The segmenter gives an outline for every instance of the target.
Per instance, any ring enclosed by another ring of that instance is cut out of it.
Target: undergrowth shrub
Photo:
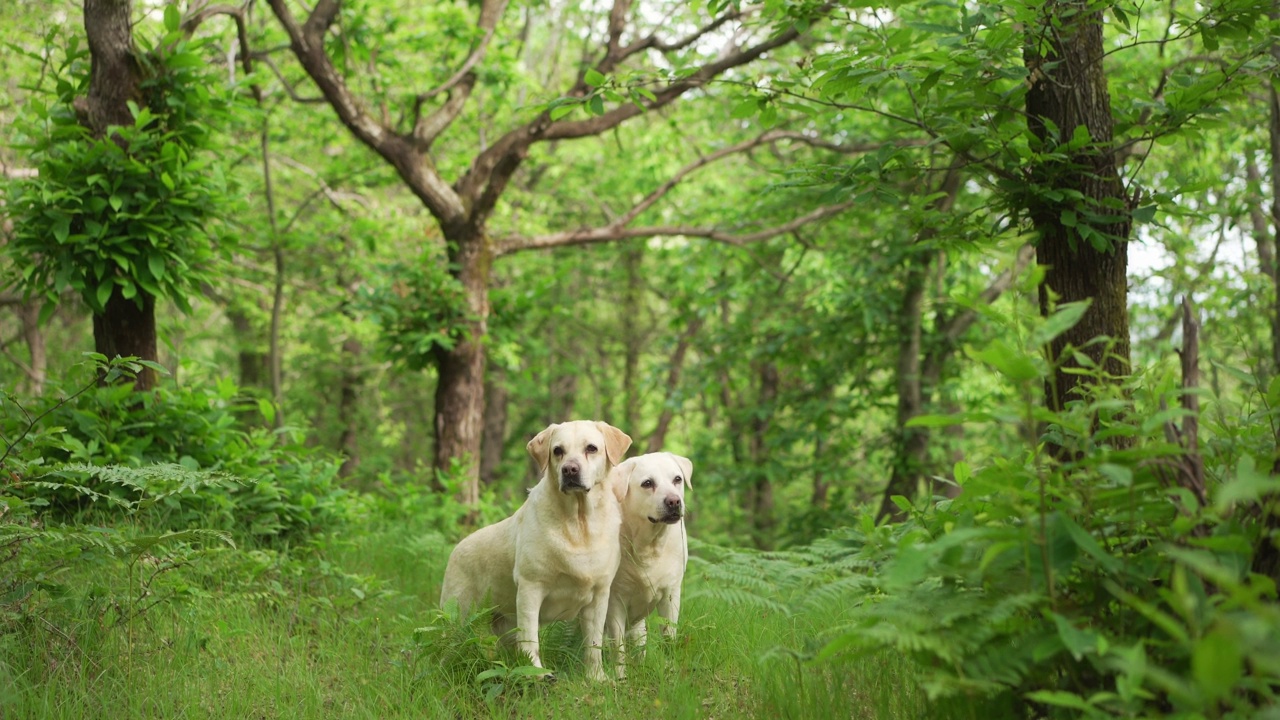
[[[157,501],[137,507],[153,525],[175,528],[201,527],[225,530],[252,537],[283,537],[334,526],[351,514],[365,511],[362,504],[336,482],[340,461],[322,448],[306,447],[304,432],[291,428],[243,427],[237,418],[243,399],[234,383],[224,380],[213,386],[166,386],[144,393],[134,392],[128,384],[88,385],[66,401],[47,395],[25,407],[12,399],[0,405],[0,433],[16,439],[36,416],[41,420],[11,449],[4,467],[11,472],[12,493],[46,508],[54,519],[74,519],[79,513],[109,514],[116,504],[89,503],[94,495],[106,495],[130,502],[153,496]],[[198,493],[188,486],[193,478],[202,478]],[[53,485],[41,485],[41,478],[57,479]]]
[[[843,617],[796,653],[820,666],[850,668],[876,653],[898,652],[914,660],[916,680],[939,707],[968,700],[1005,700],[1015,714],[1026,717],[1280,717],[1280,614],[1275,577],[1257,570],[1259,555],[1275,547],[1273,516],[1280,481],[1269,473],[1276,450],[1273,426],[1280,403],[1280,384],[1241,384],[1238,401],[1179,384],[1172,371],[1153,370],[1123,385],[1097,382],[1095,392],[1056,414],[1041,407],[1036,393],[1049,368],[1033,344],[1026,352],[975,353],[1021,389],[1021,404],[991,412],[918,418],[919,425],[1010,423],[1029,439],[1020,452],[992,446],[955,465],[953,475],[964,491],[954,500],[936,497],[917,506],[895,498],[910,517],[903,523],[877,526],[870,516],[807,547],[769,554],[698,548],[694,570],[704,575],[701,593],[756,611],[803,615],[819,606],[841,607]],[[1202,411],[1178,405],[1189,392],[1206,402]],[[1047,343],[1048,332],[1029,335]]]

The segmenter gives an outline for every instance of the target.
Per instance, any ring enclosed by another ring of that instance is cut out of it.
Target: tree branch
[[[456,82],[456,87],[451,91],[442,105],[429,115],[422,116],[421,107],[424,99],[421,95],[415,103],[415,121],[412,135],[419,151],[426,152],[434,141],[448,128],[461,112],[470,96],[476,79],[474,74],[468,73]]]
[[[748,233],[737,234],[714,228],[691,226],[658,226],[633,228],[610,226],[566,232],[528,238],[519,236],[510,236],[496,242],[495,255],[500,256],[526,250],[609,242],[627,239],[663,236],[677,236],[706,239],[735,246],[743,246],[793,232],[804,226],[839,214],[855,204],[850,200],[838,204],[822,206],[787,223]]]
[[[412,135],[420,151],[426,152],[434,141],[460,114],[474,86],[475,76],[472,70],[484,58],[491,40],[508,4],[508,0],[483,0],[477,25],[483,33],[481,40],[469,54],[459,69],[442,84],[416,97],[414,107],[414,127]],[[445,92],[449,93],[445,103],[435,111],[425,117],[422,113],[422,106],[429,100]]]
[[[268,54],[259,52],[253,54],[254,59],[260,60],[270,68],[280,82],[286,93],[292,101],[302,104],[318,104],[325,103],[326,99],[322,97],[299,96],[292,84],[287,79],[274,61]]]
[[[324,36],[340,8],[339,0],[319,0],[304,24],[300,26],[284,0],[268,0],[273,11],[289,37],[294,54],[345,126],[363,143],[388,161],[433,216],[447,229],[465,221],[466,212],[459,196],[436,172],[416,146],[412,138],[404,137],[375,119],[357,100],[333,65],[324,48]]]
[[[467,172],[455,185],[459,194],[473,205],[473,221],[482,224],[497,202],[510,178],[528,153],[530,146],[537,142],[585,137],[599,134],[616,127],[630,118],[664,107],[691,90],[702,87],[722,73],[753,61],[772,50],[786,45],[799,37],[800,31],[793,26],[769,39],[744,49],[732,49],[656,93],[654,99],[640,103],[622,103],[600,115],[583,120],[551,120],[548,112],[543,112],[531,121],[506,133],[487,150],[478,155]],[[569,94],[580,96],[586,91],[584,83],[580,78]],[[815,15],[824,16],[833,5],[823,5]],[[283,0],[272,0],[273,4]]]
[[[417,100],[419,104],[451,89],[465,77],[485,55],[489,44],[495,32],[496,26],[504,13],[509,0],[485,0],[482,4],[479,17],[478,26],[484,33],[480,42],[472,51],[458,70],[447,80],[439,86],[417,96]]]

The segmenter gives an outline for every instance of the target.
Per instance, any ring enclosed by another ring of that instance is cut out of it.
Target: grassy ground
[[[688,577],[679,637],[671,642],[654,637],[646,658],[632,663],[627,681],[597,685],[582,677],[576,636],[565,623],[544,629],[544,657],[560,678],[557,682],[501,677],[503,666],[519,666],[518,658],[492,653],[492,637],[459,623],[435,622],[438,587],[450,544],[431,532],[397,527],[350,534],[318,551],[219,549],[196,555],[188,565],[159,574],[150,587],[160,596],[177,592],[179,599],[150,608],[130,622],[122,619],[152,600],[120,601],[154,571],[145,560],[134,567],[132,584],[125,564],[106,565],[76,584],[84,591],[46,601],[37,617],[27,617],[0,638],[0,718],[298,718],[488,717],[713,718],[911,718],[936,715],[914,688],[906,661],[886,657],[818,670],[779,648],[803,647],[813,629],[835,621],[838,608],[828,617],[801,617],[730,607],[699,596],[700,578]],[[477,674],[491,670],[493,677],[477,681]]]

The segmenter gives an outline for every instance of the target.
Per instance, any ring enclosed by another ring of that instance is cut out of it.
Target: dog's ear
[[[624,501],[629,492],[631,476],[636,464],[631,460],[627,460],[616,466],[610,473],[611,488],[615,496],[619,502]]]
[[[606,453],[608,461],[615,466],[622,462],[628,449],[631,445],[632,439],[624,432],[602,421],[597,421],[596,425],[605,437]]]
[[[672,453],[667,453],[677,464],[683,474],[684,483],[691,488],[691,477],[693,469],[691,460],[682,456],[676,455]]]
[[[539,477],[545,472],[549,463],[550,448],[549,443],[551,434],[559,424],[551,424],[527,443],[526,449],[538,468]]]

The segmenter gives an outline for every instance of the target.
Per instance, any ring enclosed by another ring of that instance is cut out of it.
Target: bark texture
[[[337,449],[345,456],[338,474],[344,478],[352,476],[359,467],[360,459],[358,438],[359,434],[359,396],[364,384],[364,374],[361,368],[363,345],[353,337],[349,337],[343,341],[339,396],[338,419],[342,426]]]
[[[266,388],[268,384],[268,375],[270,371],[270,358],[262,349],[268,344],[260,327],[256,327],[247,312],[234,308],[227,308],[227,317],[234,331],[237,350],[240,384],[242,388]]]
[[[470,320],[463,339],[452,348],[436,350],[437,384],[435,406],[435,450],[434,465],[437,471],[447,471],[455,460],[461,464],[463,475],[459,501],[471,505],[478,503],[485,400],[484,383],[486,360],[483,343],[490,309],[488,295],[492,257],[487,238],[467,237],[454,240],[451,244],[450,259],[465,292]]]
[[[756,410],[750,424],[749,450],[751,458],[752,478],[746,497],[754,544],[761,549],[769,549],[772,545],[776,521],[774,513],[774,490],[770,475],[770,449],[767,438],[773,406],[776,402],[779,388],[779,373],[776,365],[769,361],[761,361],[757,368],[758,393]]]
[[[47,352],[45,338],[39,324],[40,307],[35,301],[23,302],[17,307],[22,329],[22,333],[29,350],[30,362],[25,369],[28,379],[28,390],[34,396],[42,395],[47,378]]]
[[[1050,148],[1070,140],[1081,126],[1089,132],[1090,143],[1072,152],[1066,161],[1042,164],[1033,168],[1031,180],[1039,188],[1078,191],[1085,198],[1073,207],[1040,199],[1032,203],[1029,214],[1039,234],[1036,261],[1048,270],[1039,294],[1042,313],[1049,313],[1052,293],[1060,304],[1091,299],[1093,303],[1077,326],[1053,341],[1050,348],[1057,370],[1045,383],[1048,408],[1060,411],[1068,401],[1079,397],[1078,386],[1088,378],[1070,371],[1080,366],[1062,351],[1069,345],[1081,351],[1113,377],[1128,375],[1130,347],[1127,299],[1127,243],[1131,228],[1131,206],[1118,172],[1117,158],[1113,148],[1113,117],[1103,62],[1103,19],[1100,7],[1078,0],[1063,0],[1045,5],[1045,22],[1033,31],[1024,53],[1030,84],[1026,97],[1029,129]],[[1088,344],[1101,335],[1110,337],[1115,343],[1105,358],[1103,343]],[[1082,238],[1080,230],[1086,226],[1107,240]],[[1101,250],[1094,243],[1106,244]]]
[[[109,358],[133,356],[154,361],[157,357],[157,345],[155,327],[155,305],[154,298],[144,293],[138,294],[142,301],[142,308],[132,300],[124,300],[117,291],[111,297],[106,306],[106,312],[94,315],[93,324],[96,351]],[[156,380],[156,372],[145,368],[136,376],[135,389],[142,391],[154,387]]]

